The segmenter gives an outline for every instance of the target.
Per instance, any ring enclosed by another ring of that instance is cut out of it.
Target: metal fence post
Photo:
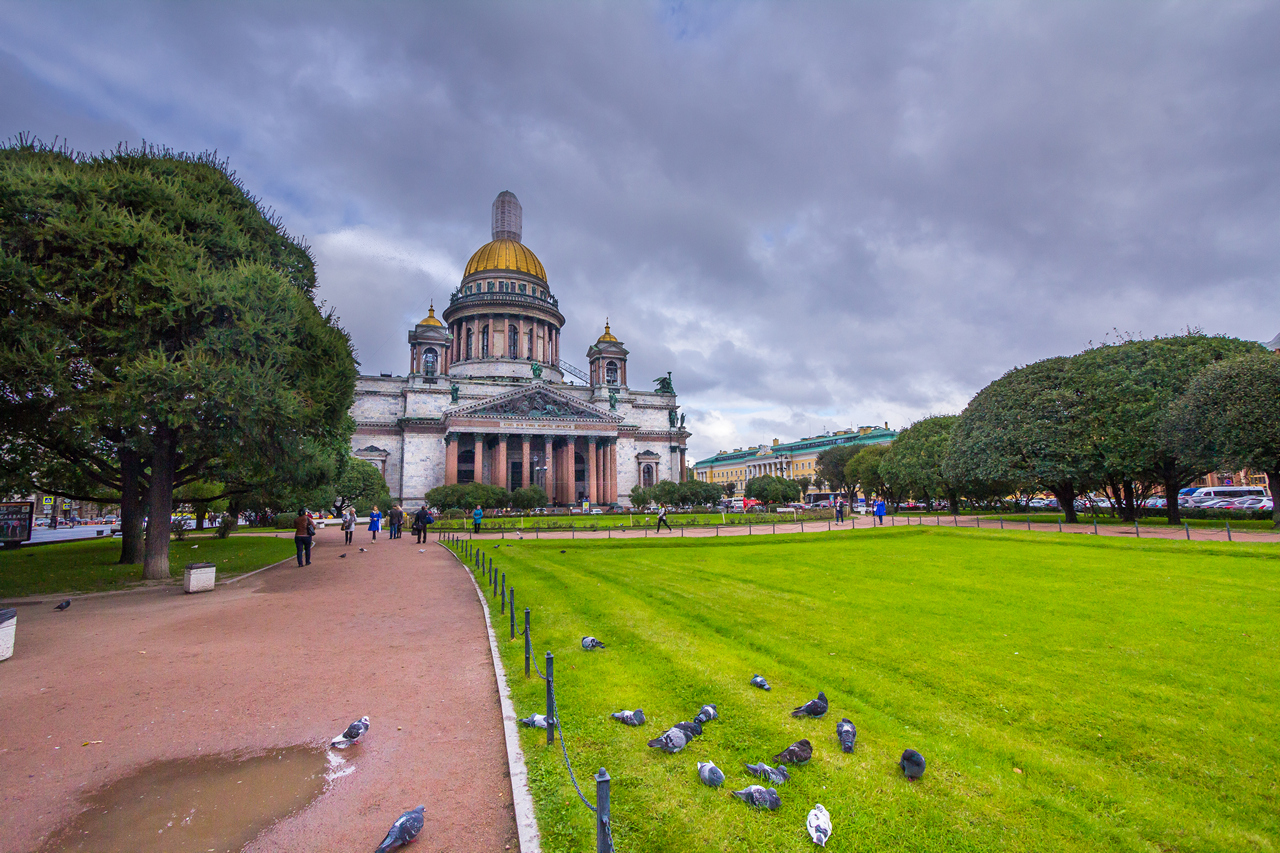
[[[529,630],[530,626],[530,610],[527,606],[524,610],[524,626],[525,648],[525,675],[527,679],[530,675],[531,651],[531,638]]]
[[[501,581],[501,595],[500,614],[506,612],[506,585],[505,572],[502,572]]]
[[[1233,541],[1232,539],[1232,535],[1229,520],[1226,520],[1226,527],[1227,537],[1229,542]]]
[[[509,602],[510,640],[514,640],[516,635],[515,613],[516,614],[515,604],[514,587],[508,588]]]
[[[1184,521],[1184,527],[1187,541],[1191,540],[1189,527],[1189,523]]]
[[[1094,535],[1098,535],[1098,531],[1097,516],[1094,514],[1093,519]]]
[[[497,597],[498,591],[498,584],[497,573],[494,569],[492,559],[490,556],[489,561],[489,567],[492,590],[493,597]]]
[[[1004,521],[1002,515],[999,519],[999,526],[1002,531],[1004,528]]]
[[[613,847],[611,842],[610,819],[610,784],[611,778],[603,766],[595,776],[596,786],[596,810],[597,826],[596,849],[597,853],[612,853]]]
[[[1140,531],[1138,522],[1135,518],[1134,524],[1135,530],[1135,536],[1140,539]]]
[[[1032,530],[1030,516],[1028,516],[1027,523],[1027,529],[1029,532]]]
[[[554,655],[549,652],[545,652],[545,661],[547,736],[547,745],[554,744],[556,723],[555,716],[556,712],[555,703],[553,675],[554,669]]]

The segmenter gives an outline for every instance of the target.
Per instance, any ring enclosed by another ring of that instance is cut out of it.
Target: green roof
[[[850,445],[869,445],[889,442],[896,438],[898,432],[877,426],[864,434],[853,432],[811,437],[763,448],[771,452],[763,455],[785,455],[804,452],[824,450],[831,447]],[[750,461],[761,457],[761,448],[757,447],[718,454],[695,463],[694,468],[736,462]]]

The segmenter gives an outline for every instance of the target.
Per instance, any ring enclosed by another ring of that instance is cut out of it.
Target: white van
[[[1216,486],[1196,489],[1183,497],[1180,502],[1185,506],[1197,507],[1215,500],[1245,497],[1268,497],[1267,490],[1259,486],[1248,487],[1240,486]]]

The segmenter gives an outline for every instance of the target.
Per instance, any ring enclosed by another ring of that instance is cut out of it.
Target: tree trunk
[[[122,538],[119,564],[132,565],[143,562],[144,548],[142,525],[144,512],[145,492],[141,482],[142,466],[138,453],[134,450],[122,447],[119,453],[122,480],[120,525]]]
[[[199,531],[205,529],[206,517],[208,513],[208,504],[203,502],[194,502],[193,507],[195,514],[195,529]]]
[[[947,490],[947,496],[950,512],[954,516],[959,515],[959,501],[957,492],[954,490]]]
[[[1122,505],[1124,514],[1123,517],[1125,521],[1132,522],[1138,519],[1135,490],[1133,481],[1127,479],[1123,481],[1122,490]]]
[[[1171,525],[1181,525],[1180,507],[1178,501],[1181,484],[1179,479],[1166,474],[1163,480],[1163,485],[1166,502],[1166,515],[1167,523]]]
[[[145,547],[144,578],[148,580],[165,580],[170,578],[169,553],[176,456],[176,444],[174,430],[165,424],[156,428],[153,438],[153,448],[148,506],[148,518]]]
[[[1075,490],[1072,484],[1063,484],[1049,489],[1054,495],[1063,511],[1066,523],[1074,524],[1078,522],[1078,519],[1074,505],[1074,500],[1076,496]]]

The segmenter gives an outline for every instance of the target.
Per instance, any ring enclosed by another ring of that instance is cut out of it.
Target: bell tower
[[[593,392],[611,389],[627,389],[626,361],[629,352],[611,332],[607,319],[604,332],[587,351],[590,381]]]

